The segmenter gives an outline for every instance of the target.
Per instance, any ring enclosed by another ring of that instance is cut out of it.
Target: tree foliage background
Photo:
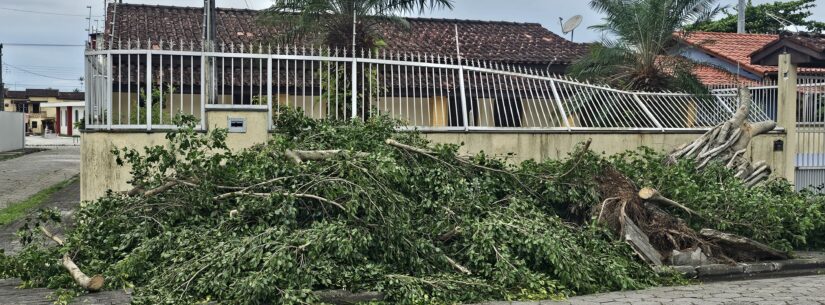
[[[407,13],[422,13],[429,10],[444,9],[452,9],[454,0],[275,0],[273,6],[263,11],[259,18],[261,23],[285,29],[282,36],[275,38],[285,43],[307,42],[345,50],[353,49],[353,21],[355,21],[355,50],[372,50],[382,45],[381,25],[394,24],[408,29],[409,23],[398,14]]]
[[[589,3],[594,10],[605,15],[603,24],[591,27],[604,33],[602,40],[593,45],[589,54],[572,65],[567,72],[576,78],[598,82],[629,90],[660,91],[664,90],[683,91],[695,93],[705,93],[706,89],[692,73],[693,64],[685,59],[667,54],[667,49],[675,44],[673,33],[693,24],[711,20],[721,9],[714,0],[644,0],[636,1],[614,0],[593,0]]]
[[[749,0],[746,11],[746,31],[750,33],[777,34],[786,30],[786,26],[771,15],[781,18],[781,19],[810,32],[821,33],[825,30],[825,22],[812,19],[818,17],[821,21],[824,16],[814,16],[810,9],[817,7],[817,0],[793,0],[789,1],[779,1],[755,5]],[[717,20],[710,20],[699,23],[689,28],[692,30],[715,32],[728,32],[733,33],[737,32],[738,13],[734,10],[726,7],[723,12],[725,16]]]

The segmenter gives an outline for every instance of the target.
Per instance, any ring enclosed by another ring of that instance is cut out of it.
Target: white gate
[[[798,146],[796,162],[796,184],[797,190],[809,188],[819,192],[824,192],[825,180],[825,76],[799,76],[798,87],[798,109],[797,118]]]

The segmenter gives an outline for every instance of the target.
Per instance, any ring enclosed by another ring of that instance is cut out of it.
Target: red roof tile
[[[758,82],[742,77],[740,77],[735,74],[719,68],[707,65],[698,65],[693,68],[693,72],[700,82],[708,86],[737,84],[750,85],[756,85]]]
[[[58,99],[63,100],[69,100],[82,101],[86,98],[84,92],[59,92],[58,95]]]
[[[61,92],[55,89],[28,89],[26,90],[17,91],[7,90],[5,92],[5,97],[12,99],[25,99],[33,97],[55,97],[61,100],[84,100],[85,94],[82,92]]]
[[[587,53],[588,45],[570,42],[536,23],[523,23],[441,19],[407,18],[411,27],[407,31],[387,23],[382,28],[387,51],[415,54],[422,53],[445,55],[455,55],[455,26],[458,26],[462,54],[465,58],[513,63],[538,64],[568,64]],[[182,42],[187,43],[200,41],[203,9],[196,7],[154,6],[147,5],[117,4],[115,13],[115,6],[109,6],[105,32],[107,40],[114,31],[115,41],[120,40],[124,45],[127,40]],[[250,10],[218,8],[217,13],[217,40],[224,43],[255,44],[268,41],[282,33],[283,29],[262,25],[256,22],[259,11]],[[114,17],[114,29],[110,24]]]
[[[745,69],[751,72],[762,75],[772,72],[778,71],[778,67],[770,66],[752,65],[750,55],[754,52],[762,48],[769,43],[779,39],[779,35],[773,34],[748,34],[728,33],[706,32],[691,32],[687,34],[679,33],[674,34],[678,40],[699,48],[710,54],[736,64],[740,65]]]

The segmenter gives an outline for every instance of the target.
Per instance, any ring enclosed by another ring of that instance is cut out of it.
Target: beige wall
[[[682,144],[690,142],[702,134],[695,133],[567,133],[432,133],[424,135],[434,143],[464,143],[461,149],[461,153],[475,154],[483,151],[488,154],[504,156],[511,152],[516,154],[511,158],[516,162],[532,159],[538,160],[551,159],[562,159],[575,149],[576,145],[589,139],[593,139],[590,149],[596,152],[611,155],[644,146],[650,147],[657,150],[669,152]],[[776,175],[782,175],[786,166],[784,162],[784,152],[773,152],[774,141],[786,138],[784,134],[774,133],[756,137],[751,143],[749,158],[753,161],[765,160],[773,168]]]
[[[228,118],[246,118],[247,131],[244,133],[229,133],[227,139],[227,146],[234,150],[247,148],[256,144],[265,143],[269,137],[269,124],[270,120],[267,111],[217,111],[207,110],[207,123],[210,129],[219,128],[228,128]]]
[[[130,168],[117,166],[111,149],[132,148],[142,152],[144,147],[166,144],[165,135],[163,131],[150,132],[87,132],[82,135],[81,148],[81,200],[92,200],[103,196],[107,190],[122,191],[130,189],[128,184]],[[227,128],[228,118],[245,118],[247,123],[247,133],[228,133],[227,144],[233,150],[246,148],[259,143],[263,143],[269,138],[268,127],[268,112],[264,111],[257,112],[243,111],[207,111],[207,118],[210,128]]]
[[[503,155],[514,153],[513,161],[517,162],[529,159],[554,159],[565,158],[579,143],[592,138],[591,150],[612,154],[643,146],[647,146],[662,151],[669,151],[682,144],[693,140],[701,134],[694,133],[616,133],[612,134],[600,133],[455,133],[429,133],[423,135],[435,143],[463,143],[462,153],[477,153],[483,151],[488,154]],[[128,168],[116,166],[111,152],[112,148],[126,147],[140,149],[147,146],[164,144],[164,133],[159,131],[154,133],[115,133],[97,132],[84,134],[82,144],[81,183],[81,200],[91,200],[104,195],[107,189],[122,191],[128,189]],[[227,140],[228,146],[232,149],[240,149],[264,142],[269,138],[267,112],[231,111],[207,111],[208,124],[212,128],[227,128],[227,117],[243,117],[247,119],[247,133],[230,133]],[[753,161],[764,160],[773,167],[775,175],[782,175],[786,166],[783,152],[773,152],[774,140],[784,140],[785,134],[773,133],[755,138],[751,144],[750,157]]]

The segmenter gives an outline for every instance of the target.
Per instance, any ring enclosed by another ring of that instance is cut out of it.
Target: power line
[[[34,72],[12,65],[5,62],[2,63],[7,66],[23,72],[42,77],[47,78],[59,80],[70,81],[76,81],[79,79],[68,79],[55,77],[48,75],[38,73]]]
[[[41,87],[62,88],[81,88],[84,86],[77,85],[79,86],[63,85],[55,85],[47,83],[41,83],[37,84],[29,83],[17,83],[12,81],[10,82],[6,82],[6,86],[11,88],[24,87]]]
[[[63,44],[43,43],[4,43],[4,45],[10,46],[31,47],[85,47],[85,45],[83,44]]]
[[[85,18],[89,16],[86,15],[74,14],[51,12],[38,11],[28,10],[9,8],[0,7],[0,10],[4,10],[11,11],[27,13],[39,14],[50,15],[64,16],[75,17],[81,17]],[[94,17],[104,17],[102,16],[91,16]]]

